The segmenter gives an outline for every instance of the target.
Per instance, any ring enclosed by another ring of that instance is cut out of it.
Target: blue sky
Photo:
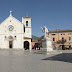
[[[54,30],[58,28],[59,29],[72,29],[72,0],[0,0],[0,23],[9,16],[9,11],[12,10],[12,13],[14,17],[21,21],[22,21],[22,17],[25,17],[27,14],[28,13],[31,18],[32,16],[32,34],[39,37],[43,35],[41,28],[41,27],[45,26],[50,30],[48,31]]]

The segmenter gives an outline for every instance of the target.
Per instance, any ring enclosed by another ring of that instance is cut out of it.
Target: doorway
[[[26,41],[24,43],[24,49],[27,50],[28,49],[29,51],[29,43],[30,42]]]
[[[9,41],[9,48],[13,48],[13,41]]]

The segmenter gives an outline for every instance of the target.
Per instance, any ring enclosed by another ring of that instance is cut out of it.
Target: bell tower
[[[24,27],[24,31],[25,37],[31,38],[31,34],[32,36],[31,31],[31,17],[24,17],[23,16],[22,21]]]
[[[29,47],[31,51],[31,41],[32,37],[31,26],[31,19],[32,21],[31,17],[25,16],[27,17],[23,17],[22,20],[23,25],[24,29],[23,27],[24,31],[24,42],[27,41],[29,42],[30,46]]]

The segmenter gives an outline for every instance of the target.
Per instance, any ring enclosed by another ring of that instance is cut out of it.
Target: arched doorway
[[[9,41],[9,48],[13,48],[13,41]]]
[[[29,49],[29,43],[30,42],[26,41],[24,43],[24,48],[25,50]]]
[[[11,36],[9,36],[8,40],[9,38],[9,48],[13,48],[13,37]]]

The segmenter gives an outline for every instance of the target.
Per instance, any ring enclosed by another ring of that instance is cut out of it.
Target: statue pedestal
[[[53,51],[52,44],[52,40],[49,38],[46,38],[42,39],[42,49],[40,50],[48,52],[49,51]]]

